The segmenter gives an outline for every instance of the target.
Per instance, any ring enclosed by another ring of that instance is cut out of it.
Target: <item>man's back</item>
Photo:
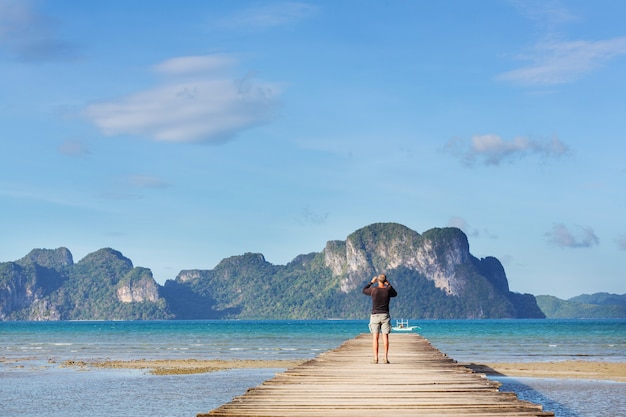
[[[389,313],[389,306],[390,298],[397,296],[397,293],[393,287],[389,286],[385,286],[381,287],[371,287],[363,289],[363,293],[370,295],[372,299],[372,314]]]

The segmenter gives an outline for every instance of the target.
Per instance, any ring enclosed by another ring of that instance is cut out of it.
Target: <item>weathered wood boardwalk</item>
[[[439,417],[456,416],[554,416],[553,412],[543,412],[541,406],[518,399],[515,394],[497,391],[499,384],[457,363],[435,348],[425,339],[417,334],[392,334],[390,338],[390,364],[371,364],[371,335],[363,334],[346,342],[336,349],[322,354],[314,359],[278,375],[230,402],[197,417],[218,416],[250,416],[261,417],[298,416],[321,417],[346,416],[362,417],[371,416],[434,416]]]

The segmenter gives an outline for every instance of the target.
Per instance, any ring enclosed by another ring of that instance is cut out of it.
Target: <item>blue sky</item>
[[[18,260],[34,248],[68,247],[76,260],[103,247],[118,249],[138,266],[149,267],[159,283],[175,278],[181,269],[212,269],[225,257],[259,251],[273,264],[285,264],[300,254],[321,251],[328,240],[344,240],[353,231],[376,222],[398,222],[420,233],[434,227],[458,226],[468,235],[471,253],[478,257],[495,256],[503,262],[512,291],[570,297],[586,292],[626,293],[626,52],[625,1],[320,1],[312,2],[155,0],[84,2],[69,0],[0,0],[0,192],[1,220],[0,261]]]

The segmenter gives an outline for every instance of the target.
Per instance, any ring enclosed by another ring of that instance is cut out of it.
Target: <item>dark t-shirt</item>
[[[370,295],[372,299],[372,310],[371,314],[380,314],[385,313],[389,314],[389,306],[390,298],[397,296],[396,290],[390,285],[386,287],[378,287],[377,282],[375,287],[372,287],[373,284],[369,283],[362,291],[365,295]]]

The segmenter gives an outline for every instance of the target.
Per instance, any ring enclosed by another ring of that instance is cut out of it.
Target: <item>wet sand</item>
[[[573,361],[545,362],[497,363],[473,364],[463,364],[476,372],[492,375],[544,378],[585,379],[608,380],[619,382],[626,382],[626,362],[605,362],[583,361]]]
[[[588,379],[609,380],[619,382],[626,382],[626,362],[560,361],[562,362],[536,362],[463,364],[476,372],[494,375],[545,378]],[[181,360],[140,360],[118,361],[65,361],[62,366],[69,367],[75,367],[83,369],[98,368],[144,369],[156,375],[187,374],[204,373],[230,369],[255,368],[291,368],[305,362],[304,360],[214,360],[183,359]]]
[[[114,361],[66,361],[61,365],[65,367],[74,367],[82,369],[99,368],[147,369],[150,373],[157,375],[190,374],[205,373],[231,369],[256,368],[290,368],[305,362],[301,360],[218,360],[179,359],[175,360],[142,360]]]

